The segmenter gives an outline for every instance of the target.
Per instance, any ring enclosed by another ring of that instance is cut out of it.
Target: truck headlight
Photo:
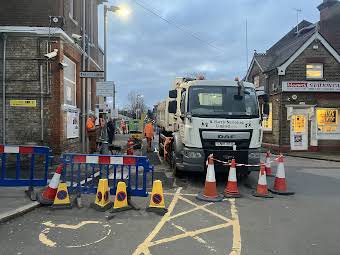
[[[203,155],[199,152],[189,151],[184,150],[183,153],[184,156],[190,158],[201,158],[202,156]]]

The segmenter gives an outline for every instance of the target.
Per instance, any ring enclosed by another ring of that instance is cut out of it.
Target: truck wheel
[[[172,151],[171,154],[171,159],[170,164],[172,171],[174,177],[180,177],[181,175],[181,170],[180,172],[176,166],[176,160],[175,151]]]
[[[158,147],[159,155],[162,157],[164,157],[164,149],[161,147],[160,142]]]

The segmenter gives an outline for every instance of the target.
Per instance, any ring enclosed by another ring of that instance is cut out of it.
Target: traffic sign
[[[98,96],[113,97],[114,95],[114,82],[112,81],[106,81],[104,82],[97,82],[96,85],[96,95]]]
[[[80,74],[80,78],[93,78],[104,79],[104,71],[81,71]]]

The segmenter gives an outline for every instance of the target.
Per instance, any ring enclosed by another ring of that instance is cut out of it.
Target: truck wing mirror
[[[268,116],[270,112],[269,104],[267,102],[263,104],[263,115],[264,115]]]
[[[170,90],[169,93],[169,97],[173,99],[177,98],[177,90]]]
[[[175,114],[177,111],[177,102],[176,100],[174,101],[170,101],[168,107],[168,112],[171,113]]]

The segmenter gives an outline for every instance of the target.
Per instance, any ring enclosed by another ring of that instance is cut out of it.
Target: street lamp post
[[[115,12],[119,10],[120,10],[120,8],[115,6],[110,6],[104,5],[104,80],[107,81],[107,21],[107,13],[108,11]]]
[[[115,6],[110,6],[104,5],[104,80],[107,81],[107,22],[108,24],[107,16],[107,11],[116,12],[120,10],[120,8]],[[115,84],[113,84],[113,111],[115,111],[115,94],[116,90],[115,88]]]

